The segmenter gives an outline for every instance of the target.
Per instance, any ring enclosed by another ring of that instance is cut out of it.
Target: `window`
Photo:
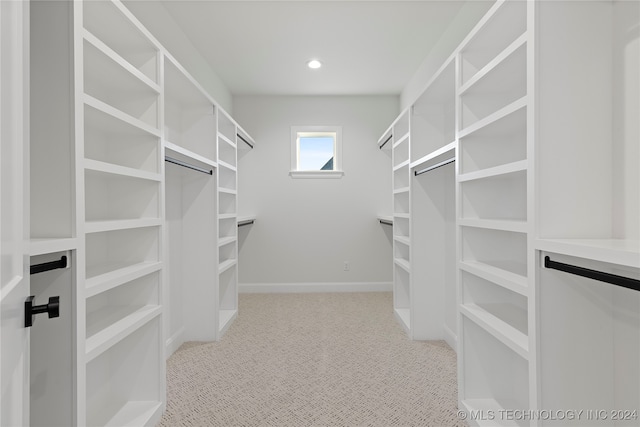
[[[291,131],[291,170],[290,175],[295,178],[340,178],[343,174],[341,160],[342,149],[341,144],[341,127],[337,126],[292,126]]]

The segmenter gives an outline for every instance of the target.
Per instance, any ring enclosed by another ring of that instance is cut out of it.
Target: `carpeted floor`
[[[160,426],[340,426],[466,426],[456,418],[457,402],[456,354],[444,341],[421,342],[409,340],[393,317],[391,293],[335,293],[331,294],[240,294],[239,316],[219,343],[186,343],[169,358],[167,366],[167,409]]]

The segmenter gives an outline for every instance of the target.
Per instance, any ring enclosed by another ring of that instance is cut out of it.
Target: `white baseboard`
[[[165,347],[165,353],[167,360],[184,342],[184,326],[175,333],[170,337],[166,340]]]
[[[320,293],[343,292],[392,292],[392,282],[346,282],[342,283],[336,282],[330,282],[328,283],[243,283],[239,284],[239,293]]]

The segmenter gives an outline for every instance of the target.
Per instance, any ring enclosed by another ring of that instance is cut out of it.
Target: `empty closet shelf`
[[[525,221],[513,220],[494,220],[490,219],[468,218],[459,219],[459,225],[467,227],[483,228],[497,230],[513,232],[526,233],[529,224]]]
[[[51,239],[30,239],[29,255],[33,256],[65,251],[77,249],[77,240],[74,238],[62,238],[58,239],[55,238]]]
[[[458,176],[458,182],[464,182],[501,176],[527,170],[527,160],[521,160],[509,163],[472,172],[465,173]]]
[[[465,271],[501,286],[505,288],[525,296],[528,296],[528,285],[526,277],[477,261],[460,261],[460,268]]]
[[[227,245],[233,243],[237,241],[236,237],[232,236],[228,237],[220,238],[218,241],[218,245],[219,247]]]
[[[133,126],[154,136],[160,137],[161,132],[158,128],[147,123],[106,103],[88,94],[84,94],[84,103],[89,106],[95,109],[120,120],[121,121]]]
[[[466,317],[488,332],[524,359],[528,359],[528,338],[527,334],[523,333],[522,329],[526,329],[526,313],[508,304],[491,304],[492,308],[502,317],[511,319],[509,324],[496,315],[477,304],[462,304],[459,311]]]
[[[509,399],[501,399],[499,400],[491,398],[477,398],[475,399],[466,399],[462,401],[462,403],[468,413],[500,414],[505,413],[500,411],[519,409],[517,410],[526,410],[527,408],[520,405],[517,401]],[[515,427],[529,425],[525,420],[520,423],[516,421],[506,420],[500,419],[500,425],[503,426]],[[478,426],[496,426],[496,420],[489,420],[485,421],[477,420]]]
[[[100,172],[106,174],[117,175],[130,178],[136,178],[154,181],[161,181],[161,174],[133,168],[113,164],[90,159],[85,159],[84,162],[85,169],[89,171]]]
[[[141,262],[133,264],[114,264],[97,267],[87,271],[86,288],[86,297],[88,298],[154,272],[159,271],[162,267],[162,262]]]
[[[536,249],[542,250],[559,254],[573,256],[586,259],[609,263],[635,268],[640,268],[640,241],[636,240],[614,239],[540,239],[535,242]]]
[[[227,310],[221,309],[219,313],[219,329],[221,333],[224,333],[228,328],[237,315],[237,310],[233,309],[229,309]]]
[[[218,267],[218,273],[220,274],[231,268],[235,265],[236,265],[236,261],[235,259],[231,259],[220,263]]]
[[[410,331],[411,322],[410,319],[411,317],[409,308],[397,308],[393,311],[396,317],[404,327],[406,331]]]
[[[121,307],[110,307],[102,309],[87,315],[86,362],[90,361],[139,328],[162,313],[162,307],[155,305],[147,305],[134,307],[127,306]]]
[[[438,149],[412,162],[411,162],[410,166],[412,169],[416,168],[427,167],[435,163],[439,163],[446,159],[454,158],[455,156],[456,141],[453,141]]]
[[[165,151],[165,156],[167,156],[185,163],[192,164],[205,170],[209,170],[217,167],[217,163],[213,160],[194,152],[175,143],[164,141]]]

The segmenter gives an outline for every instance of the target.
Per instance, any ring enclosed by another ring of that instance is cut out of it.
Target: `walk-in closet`
[[[360,425],[521,426],[640,426],[640,2],[636,0],[318,1],[25,0],[0,2],[0,426]]]

